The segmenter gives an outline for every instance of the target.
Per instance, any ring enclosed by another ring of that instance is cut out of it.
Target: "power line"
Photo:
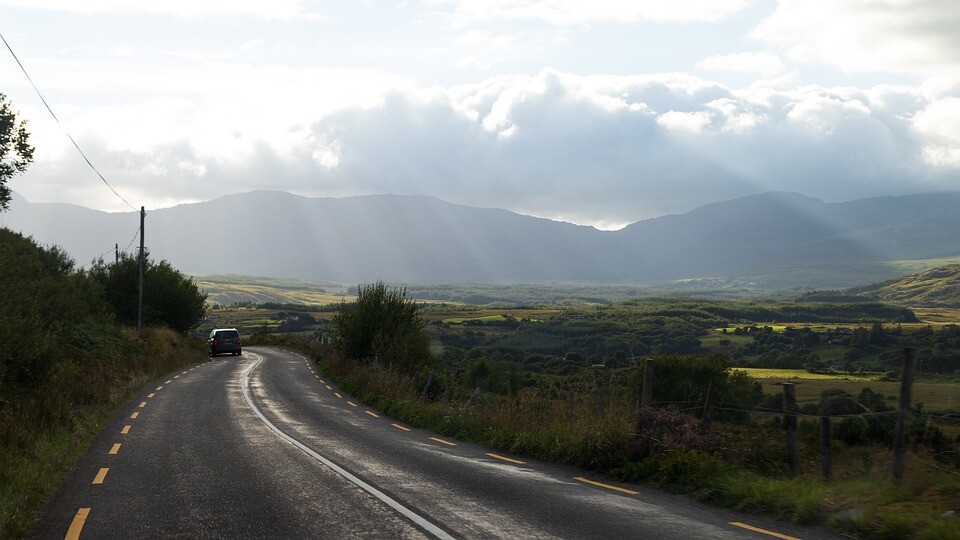
[[[9,44],[4,37],[0,33],[0,38],[10,53],[13,57],[40,99],[48,111],[62,129],[68,138],[89,166],[109,189],[122,201],[135,212],[137,209],[118,193],[92,163],[75,140],[70,134],[49,105]]]
[[[124,249],[123,252],[126,253],[132,245],[137,238],[140,233],[140,228],[138,227],[134,235],[131,240]]]

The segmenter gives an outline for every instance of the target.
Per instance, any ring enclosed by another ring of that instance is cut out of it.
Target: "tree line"
[[[134,326],[137,320],[138,261],[135,256],[123,254],[113,264],[98,260],[87,270],[77,268],[73,260],[59,247],[39,245],[29,238],[4,228],[0,230],[0,275],[4,276],[4,293],[0,297],[0,387],[37,386],[43,383],[60,360],[67,359],[79,349],[83,349],[90,335],[105,335],[89,329],[121,325]],[[204,316],[206,297],[189,278],[165,261],[156,262],[146,255],[143,319],[145,325],[168,327],[182,333],[194,328]]]

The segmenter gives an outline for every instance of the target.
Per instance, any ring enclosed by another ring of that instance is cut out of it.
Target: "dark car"
[[[210,355],[215,356],[222,353],[230,353],[237,355],[241,355],[241,338],[237,329],[214,329],[210,334],[208,340]]]

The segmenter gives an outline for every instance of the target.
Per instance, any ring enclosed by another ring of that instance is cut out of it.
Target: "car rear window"
[[[238,331],[218,331],[215,337],[222,339],[227,339],[238,338],[239,336]]]

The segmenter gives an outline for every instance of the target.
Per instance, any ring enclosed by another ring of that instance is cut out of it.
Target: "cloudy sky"
[[[545,0],[302,1],[294,0],[0,0],[0,29],[68,130],[117,191],[133,204],[156,208],[258,189],[284,190],[308,196],[343,196],[382,193],[430,195],[455,203],[492,207],[607,228],[708,203],[766,191],[794,191],[829,201],[960,189],[960,2],[953,0]],[[29,200],[67,202],[110,211],[129,210],[87,167],[40,102],[11,56],[2,49],[0,87],[28,123],[36,150],[34,166],[10,185]]]

